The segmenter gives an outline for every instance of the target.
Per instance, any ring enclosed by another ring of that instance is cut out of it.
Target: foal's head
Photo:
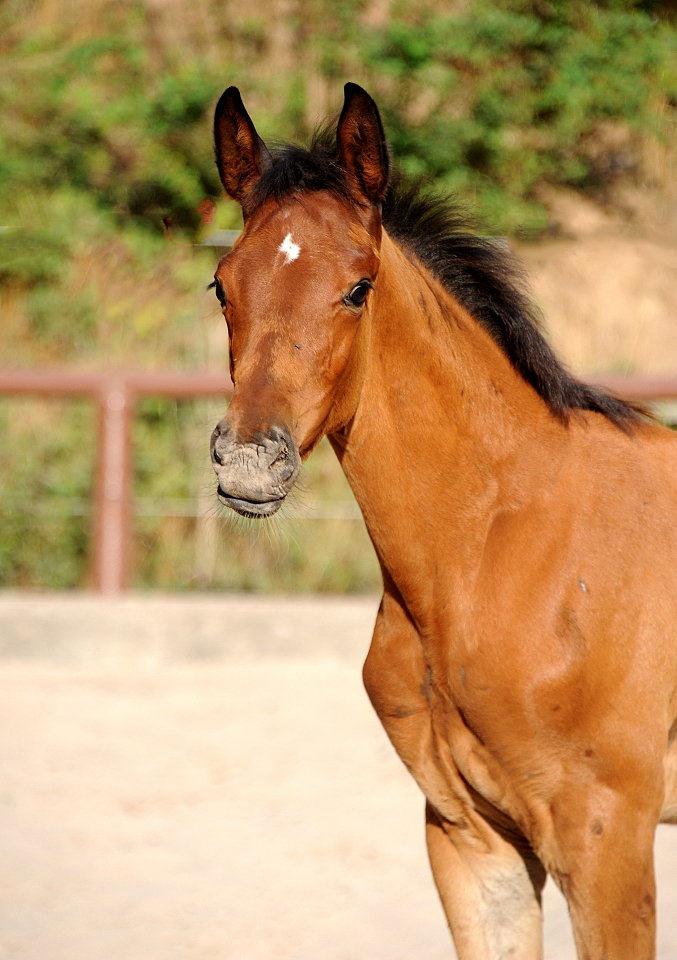
[[[388,181],[388,156],[382,124],[374,101],[358,85],[346,84],[344,105],[336,132],[336,149],[318,145],[310,152],[292,149],[270,153],[257,133],[236,88],[227,89],[217,105],[214,124],[216,160],[225,192],[242,205],[245,229],[232,251],[219,262],[214,285],[228,326],[234,395],[227,414],[213,432],[211,448],[219,499],[245,517],[268,517],[277,510],[297,478],[301,462],[325,434],[336,432],[350,420],[357,402],[364,338],[361,333],[369,313],[378,272],[381,238],[381,207]]]

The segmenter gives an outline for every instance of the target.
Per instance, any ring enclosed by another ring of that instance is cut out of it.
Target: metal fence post
[[[107,595],[121,594],[128,586],[132,543],[132,478],[131,423],[135,399],[125,379],[121,377],[110,377],[102,382],[99,397],[99,445],[95,497],[96,501],[94,528],[94,585],[96,590]]]

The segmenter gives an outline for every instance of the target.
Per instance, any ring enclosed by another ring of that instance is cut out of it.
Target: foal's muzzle
[[[241,515],[252,518],[261,518],[270,516],[278,510],[295,481],[301,466],[299,454],[289,431],[281,426],[271,426],[267,432],[257,434],[244,442],[235,438],[231,426],[223,419],[214,430],[211,440],[211,451],[212,463],[218,479],[217,495],[220,501]]]

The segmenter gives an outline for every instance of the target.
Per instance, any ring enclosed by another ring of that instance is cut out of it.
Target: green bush
[[[40,189],[49,191],[65,186],[85,191],[120,221],[141,221],[159,232],[164,217],[170,216],[176,227],[194,229],[200,224],[196,208],[205,195],[218,193],[218,182],[210,155],[208,117],[222,81],[202,70],[197,62],[168,73],[154,69],[144,48],[128,36],[106,36],[82,43],[63,45],[56,38],[28,51],[17,50],[13,59],[0,74],[0,109],[6,118],[0,171],[4,188],[1,193]]]
[[[19,285],[30,287],[61,280],[68,269],[70,258],[70,251],[63,239],[47,231],[21,231],[17,229],[8,229],[0,234],[0,283],[8,285]]]
[[[139,222],[159,232],[164,218],[171,218],[172,229],[194,231],[200,226],[196,209],[203,198],[221,196],[211,153],[210,121],[214,102],[226,83],[241,80],[245,96],[254,104],[260,128],[277,136],[306,136],[310,77],[302,54],[330,84],[361,73],[383,109],[394,154],[408,172],[425,175],[478,206],[493,232],[538,231],[547,216],[533,193],[540,182],[560,183],[591,191],[633,162],[630,157],[592,155],[589,144],[601,122],[616,121],[659,136],[669,128],[677,101],[677,31],[658,3],[502,0],[479,0],[451,14],[434,2],[396,4],[384,28],[364,30],[361,0],[324,1],[305,23],[289,21],[300,37],[301,63],[274,81],[252,80],[247,61],[209,60],[187,49],[181,58],[170,52],[160,61],[149,52],[148,24],[132,6],[116,23],[114,32],[74,43],[54,33],[16,44],[0,68],[0,108],[4,118],[0,158],[0,199],[24,190],[71,188],[85,192],[120,223]],[[668,104],[667,118],[655,108]],[[275,114],[269,103],[284,104]]]
[[[615,174],[628,172],[634,158],[590,151],[590,146],[602,122],[625,122],[630,130],[659,136],[669,130],[677,102],[677,31],[672,24],[655,19],[646,8],[656,4],[552,2],[481,0],[454,14],[442,14],[431,4],[409,18],[404,4],[399,15],[362,45],[362,56],[383,109],[394,154],[409,173],[430,176],[440,188],[458,194],[474,206],[495,233],[539,233],[548,218],[534,191],[540,183],[564,184],[583,190],[597,191]],[[658,103],[673,104],[666,123],[655,109]]]
[[[37,340],[48,340],[57,345],[62,350],[81,351],[86,352],[94,340],[98,322],[97,300],[93,291],[89,289],[79,291],[68,296],[62,289],[49,286],[39,286],[30,292],[27,298],[27,311],[31,324],[31,331]]]
[[[0,585],[19,587],[65,588],[84,584],[87,574],[89,520],[86,510],[91,490],[95,452],[93,411],[89,404],[3,399],[0,408]]]

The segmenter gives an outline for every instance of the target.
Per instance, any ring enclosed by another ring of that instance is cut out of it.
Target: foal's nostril
[[[223,465],[223,462],[217,450],[217,445],[220,438],[228,432],[228,425],[221,420],[216,426],[211,436],[210,449],[212,460],[215,464]]]
[[[280,444],[281,448],[278,454],[272,462],[270,463],[269,468],[271,468],[278,464],[289,460],[289,449],[286,440],[282,440]]]

